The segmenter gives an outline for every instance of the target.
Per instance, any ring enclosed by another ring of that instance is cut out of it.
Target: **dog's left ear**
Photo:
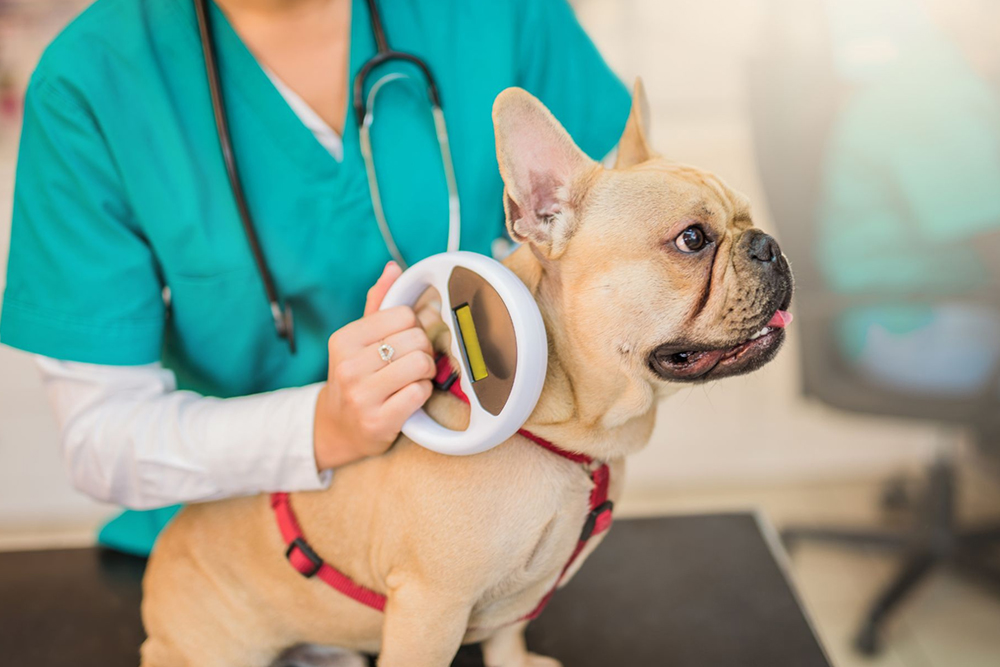
[[[647,138],[649,134],[649,105],[641,78],[637,77],[634,84],[630,114],[621,138],[617,147],[617,156],[615,168],[626,168],[653,158],[655,154],[648,144]]]
[[[516,242],[529,242],[547,257],[555,259],[562,253],[575,228],[577,192],[582,186],[581,180],[597,166],[573,141],[566,131],[540,101],[521,88],[510,88],[500,93],[494,102],[493,113],[498,163],[504,182],[504,204],[508,231]]]

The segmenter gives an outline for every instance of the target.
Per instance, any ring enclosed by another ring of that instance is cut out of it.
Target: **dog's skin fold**
[[[552,667],[559,663],[527,652],[519,619],[531,611],[556,580],[574,548],[587,512],[591,482],[582,468],[517,436],[484,454],[453,458],[425,450],[402,436],[387,454],[337,469],[329,490],[292,495],[292,504],[315,552],[359,583],[387,595],[385,614],[369,609],[316,580],[303,578],[284,560],[284,548],[266,495],[186,507],[168,528],[155,547],[144,582],[143,618],[149,638],[142,647],[142,667],[267,667],[289,646],[312,643],[380,654],[380,667],[447,667],[462,642],[481,642],[488,667]],[[510,235],[524,244],[504,262],[527,284],[542,310],[550,342],[548,373],[542,396],[526,428],[562,447],[610,462],[612,500],[621,495],[624,457],[646,446],[653,428],[655,401],[678,386],[673,380],[709,379],[751,370],[771,358],[781,341],[782,330],[747,343],[790,298],[791,280],[786,262],[753,229],[746,201],[710,174],[656,157],[646,141],[645,96],[638,82],[614,169],[605,169],[582,153],[550,113],[534,98],[517,88],[502,92],[494,106],[498,161],[505,184],[504,203]],[[465,427],[469,408],[449,394],[437,391],[426,407],[431,416],[451,428]],[[675,239],[695,224],[710,241],[698,252],[685,252]],[[602,538],[593,538],[574,570]]]

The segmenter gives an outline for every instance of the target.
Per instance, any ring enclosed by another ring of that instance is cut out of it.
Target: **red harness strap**
[[[286,557],[290,563],[299,573],[308,578],[315,576],[343,594],[367,606],[383,612],[386,602],[386,596],[356,583],[346,575],[322,560],[308,544],[299,525],[287,493],[272,493],[271,502],[283,540],[287,546]]]
[[[287,493],[272,493],[271,502],[282,538],[287,546],[286,557],[294,569],[307,578],[315,576],[343,594],[375,610],[384,611],[386,596],[355,582],[318,556],[305,539],[292,507]],[[607,463],[598,464],[593,458],[581,453],[567,451],[536,435],[522,429],[517,432],[534,443],[561,457],[582,465],[589,475],[593,483],[589,505],[590,510],[575,548],[552,588],[540,601],[534,609],[519,620],[533,620],[543,611],[566,574],[584,549],[590,538],[607,530],[612,522],[613,503],[608,498],[610,474]],[[438,373],[434,383],[467,403],[468,399],[457,383],[457,372],[453,371],[446,355],[438,358]]]

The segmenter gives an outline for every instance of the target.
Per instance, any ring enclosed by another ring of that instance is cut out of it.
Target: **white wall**
[[[685,389],[663,405],[652,445],[636,458],[630,470],[630,493],[637,497],[684,486],[766,484],[869,475],[928,458],[941,434],[925,427],[848,416],[802,401],[797,394],[797,334],[793,325],[788,346],[778,360],[755,376]],[[755,170],[742,81],[744,61],[758,39],[763,3],[746,0],[580,0],[576,4],[581,18],[616,70],[628,81],[637,74],[644,76],[653,109],[653,142],[666,156],[712,169],[753,199],[758,224],[768,228],[767,211]],[[88,526],[109,510],[72,492],[60,465],[55,428],[30,360],[19,352],[0,347],[0,533],[32,528]],[[14,153],[11,131],[0,131],[0,269],[5,261]],[[24,47],[25,54],[39,45]]]

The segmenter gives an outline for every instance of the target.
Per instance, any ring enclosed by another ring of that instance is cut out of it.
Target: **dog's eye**
[[[707,243],[707,239],[703,230],[698,226],[691,226],[684,230],[675,240],[675,244],[682,252],[689,253],[694,253],[704,248]]]

